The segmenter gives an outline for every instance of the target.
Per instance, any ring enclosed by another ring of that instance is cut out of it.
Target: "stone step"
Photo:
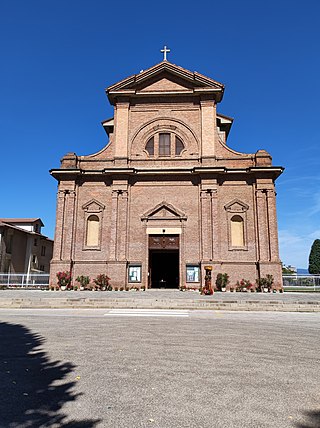
[[[93,308],[118,309],[122,308],[127,309],[174,309],[197,310],[248,311],[268,311],[291,312],[320,312],[320,300],[300,301],[284,300],[252,300],[234,299],[231,301],[216,300],[211,297],[207,300],[193,299],[177,299],[131,298],[62,298],[58,297],[52,298],[48,297],[40,298],[0,298],[0,308],[38,308],[50,308],[55,309],[64,308]]]

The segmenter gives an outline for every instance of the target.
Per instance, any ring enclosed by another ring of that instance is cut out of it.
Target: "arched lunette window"
[[[97,247],[99,244],[99,217],[96,215],[90,215],[87,220],[87,227],[86,242],[86,246],[91,247]]]
[[[151,137],[148,141],[146,147],[146,151],[148,152],[149,156],[154,156],[154,137]]]
[[[243,247],[245,243],[244,242],[244,222],[243,218],[239,215],[235,215],[231,217],[231,246],[234,247]]]
[[[175,155],[180,155],[184,148],[184,146],[180,138],[176,136],[175,139]]]
[[[184,145],[182,141],[179,137],[172,133],[160,133],[151,137],[147,142],[145,149],[150,157],[163,157],[180,156],[184,149]]]

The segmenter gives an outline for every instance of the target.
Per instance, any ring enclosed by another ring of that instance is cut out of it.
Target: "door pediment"
[[[162,201],[162,202],[142,215],[141,219],[146,221],[153,220],[186,220],[187,216],[181,211],[176,208],[172,205],[164,201]]]

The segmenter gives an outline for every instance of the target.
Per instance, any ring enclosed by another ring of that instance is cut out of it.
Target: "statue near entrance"
[[[212,266],[204,266],[205,272],[205,278],[204,287],[202,287],[201,292],[201,294],[210,295],[212,295],[214,291],[212,285]]]

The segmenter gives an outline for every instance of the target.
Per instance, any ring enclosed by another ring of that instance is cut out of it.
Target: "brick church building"
[[[218,273],[228,272],[232,284],[243,278],[253,280],[271,273],[277,282],[281,282],[281,264],[279,260],[275,181],[284,168],[272,166],[272,158],[264,149],[252,154],[238,153],[228,146],[227,140],[233,119],[217,112],[217,106],[222,100],[225,88],[222,84],[197,72],[191,72],[165,59],[159,64],[108,87],[106,91],[109,101],[114,107],[114,116],[102,123],[110,141],[98,153],[82,156],[70,152],[62,158],[60,169],[50,170],[58,182],[56,226],[53,258],[51,264],[51,283],[56,283],[56,272],[71,270],[74,279],[79,275],[89,275],[92,279],[101,273],[107,273],[113,286],[137,285],[155,288],[161,287],[174,288],[181,286],[198,287],[204,280],[204,266],[212,266],[213,280]]]

